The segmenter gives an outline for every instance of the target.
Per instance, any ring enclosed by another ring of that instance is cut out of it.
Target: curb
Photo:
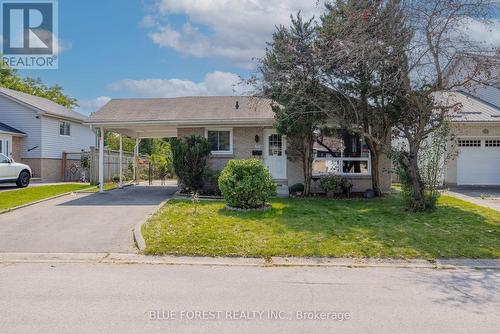
[[[164,206],[172,199],[170,197],[159,204],[152,213],[135,225],[135,226],[132,231],[133,235],[133,239],[136,246],[139,250],[139,251],[143,252],[146,248],[146,244],[141,232],[142,226],[154,215]]]
[[[463,269],[488,270],[500,270],[500,259],[452,259],[424,260],[420,259],[410,260],[331,258],[294,258],[274,257],[270,259],[259,258],[227,257],[198,257],[176,256],[149,256],[138,254],[110,253],[0,253],[0,263],[78,263],[101,264],[132,264],[155,265],[180,265],[217,266],[230,267],[234,266],[243,267],[307,267],[330,268],[385,268],[418,269],[450,270]]]

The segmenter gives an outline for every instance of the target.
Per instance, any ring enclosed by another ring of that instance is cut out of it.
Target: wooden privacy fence
[[[120,164],[119,151],[108,150],[104,149],[104,182],[109,182],[115,177],[119,177]],[[99,184],[99,150],[91,146],[89,154],[89,179],[92,184]],[[133,176],[132,168],[134,161],[134,155],[130,152],[123,152],[122,166],[123,176],[123,180],[130,180]]]

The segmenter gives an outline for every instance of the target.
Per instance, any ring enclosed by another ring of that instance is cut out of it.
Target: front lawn
[[[69,184],[64,184],[41,186],[33,186],[26,188],[9,191],[0,192],[0,211],[21,205],[26,204],[48,198],[65,193],[85,189],[90,187],[89,184],[81,183],[67,183]]]
[[[441,258],[500,258],[500,212],[484,208],[447,196],[440,197],[438,210],[431,213],[405,213],[399,195],[393,195],[383,198],[368,200],[363,199],[341,200],[313,199],[273,199],[271,210],[264,212],[237,212],[225,210],[223,201],[203,201],[199,203],[195,213],[193,204],[186,200],[172,200],[141,229],[146,241],[146,254],[198,255],[205,256],[246,256],[250,257],[295,256],[370,257]]]

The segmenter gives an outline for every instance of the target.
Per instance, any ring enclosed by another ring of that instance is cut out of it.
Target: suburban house
[[[101,128],[134,138],[146,138],[181,137],[196,134],[207,137],[212,147],[210,165],[213,170],[221,170],[230,159],[238,159],[253,158],[262,159],[283,191],[295,183],[303,183],[303,169],[300,161],[290,161],[287,157],[287,142],[285,137],[280,135],[273,129],[274,115],[271,105],[271,100],[253,97],[217,96],[215,97],[190,97],[147,99],[113,99],[99,110],[91,115],[88,124],[95,128]],[[353,191],[364,191],[371,188],[371,167],[370,154],[365,143],[358,137],[345,133],[337,138],[332,138],[334,155],[315,147],[314,177],[316,176],[313,187],[320,188],[317,180],[322,175],[333,173],[348,177],[353,181]],[[383,191],[390,191],[391,182],[390,161],[386,156],[380,159],[380,171]]]
[[[448,148],[449,159],[446,164],[443,177],[445,185],[472,186],[483,186],[500,185],[500,69],[496,68],[491,75],[497,80],[496,86],[480,86],[467,88],[459,87],[454,91],[446,93],[449,105],[459,103],[462,107],[451,115],[452,129],[452,139],[449,143]],[[471,65],[472,58],[466,55],[459,55],[450,65],[446,74],[449,80],[454,80],[455,76],[460,76],[461,70]],[[498,56],[495,61],[499,61]]]
[[[83,115],[55,103],[47,99],[0,87],[0,151],[17,161],[24,163],[30,166],[33,172],[33,177],[45,180],[61,180],[63,172],[62,167],[62,160],[63,152],[79,152],[95,145],[96,139],[94,132],[88,126],[83,124],[88,118]]]

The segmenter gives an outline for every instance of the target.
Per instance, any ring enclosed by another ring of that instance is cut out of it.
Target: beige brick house
[[[303,182],[302,162],[288,160],[286,137],[280,135],[273,129],[274,115],[271,106],[271,100],[262,98],[226,96],[224,97],[189,97],[154,99],[113,99],[99,110],[91,115],[88,124],[95,128],[103,128],[134,138],[144,138],[183,137],[192,134],[198,134],[206,137],[212,146],[210,165],[213,170],[221,170],[230,159],[258,158],[262,160],[268,168],[278,184],[284,187]],[[336,174],[349,177],[354,185],[354,191],[364,191],[371,187],[371,168],[370,154],[366,145],[357,137],[346,135],[338,139],[341,145],[335,148],[334,156],[319,149],[315,150],[314,174],[316,180],[327,174]],[[391,185],[390,160],[386,156],[380,160],[382,187],[383,191],[389,191]]]

